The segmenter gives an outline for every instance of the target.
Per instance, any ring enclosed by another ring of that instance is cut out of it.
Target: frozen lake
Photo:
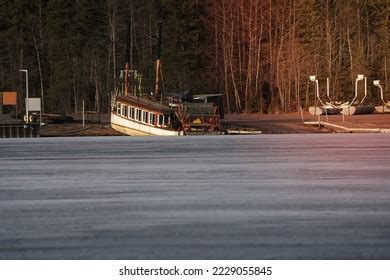
[[[149,138],[116,137],[78,138],[0,139],[0,259],[390,259],[390,134],[315,134],[310,135],[282,135]]]

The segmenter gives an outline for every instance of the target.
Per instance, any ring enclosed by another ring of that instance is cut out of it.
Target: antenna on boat
[[[131,59],[130,54],[130,46],[131,42],[130,44],[131,38],[131,20],[129,20],[127,28],[126,41],[126,50],[125,59],[125,63],[129,63]]]
[[[162,98],[160,84],[161,54],[161,46],[162,26],[162,21],[161,4],[161,0],[156,0],[156,6],[158,21],[157,40],[156,61],[156,78],[155,91],[155,95],[157,98],[160,93],[160,98],[162,103]]]
[[[131,19],[131,15],[129,20],[127,28],[126,40],[126,44],[125,63],[125,67],[123,79],[124,87],[124,96],[127,96],[129,92],[129,82],[128,78],[129,68],[129,62],[131,62],[131,56],[130,52],[131,46],[131,24],[132,26]]]

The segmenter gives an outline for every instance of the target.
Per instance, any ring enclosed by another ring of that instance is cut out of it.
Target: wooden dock
[[[15,124],[0,124],[0,138],[32,138],[39,137],[39,129],[40,127],[38,123],[26,124],[17,124],[13,123]]]
[[[390,129],[388,128],[372,127],[373,126],[369,127],[363,125],[359,125],[353,124],[346,122],[342,123],[338,122],[339,123],[334,123],[323,121],[307,121],[303,123],[307,126],[323,127],[324,128],[331,129],[337,132],[354,133],[390,133]]]

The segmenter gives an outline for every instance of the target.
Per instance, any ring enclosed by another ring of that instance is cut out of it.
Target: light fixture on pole
[[[26,69],[22,69],[18,71],[23,72],[27,73],[26,74],[26,99],[25,103],[26,111],[26,123],[30,122],[29,121],[29,100],[28,83],[28,70]]]

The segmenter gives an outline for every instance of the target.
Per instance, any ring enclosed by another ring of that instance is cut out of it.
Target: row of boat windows
[[[122,116],[123,117],[154,126],[164,127],[168,126],[170,121],[170,117],[168,115],[164,115],[151,112],[134,107],[125,105],[125,104],[118,103],[117,106],[117,114]]]

